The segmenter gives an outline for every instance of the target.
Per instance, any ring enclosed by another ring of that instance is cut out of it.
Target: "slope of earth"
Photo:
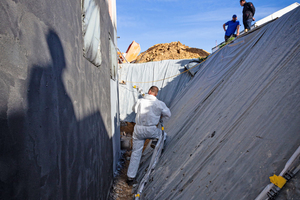
[[[172,102],[171,107],[172,116],[165,124],[165,129],[169,136],[169,140],[160,160],[144,190],[142,199],[174,199],[255,199],[270,181],[269,176],[279,175],[288,160],[300,145],[300,43],[300,7],[283,16],[261,27],[257,28],[238,38],[208,58],[196,75],[189,83],[186,88],[180,92]],[[278,199],[299,199],[300,188],[299,181],[291,181],[283,189]]]
[[[175,42],[167,43],[157,44],[151,47],[147,50],[139,55],[136,60],[136,63],[142,63],[155,61],[168,60],[186,59],[199,58],[204,58],[208,56],[209,54],[208,52],[202,49],[194,48],[189,47],[185,45],[178,41],[179,42]]]

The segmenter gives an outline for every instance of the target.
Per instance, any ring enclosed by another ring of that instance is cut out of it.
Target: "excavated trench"
[[[129,186],[126,182],[127,178],[127,171],[130,161],[131,152],[132,148],[132,136],[135,123],[131,122],[123,122],[122,121],[120,130],[121,134],[121,138],[122,154],[118,168],[117,172],[116,172],[110,194],[110,200],[132,200],[134,196],[134,194],[133,190],[134,190],[133,186]],[[150,141],[151,140],[146,140],[145,142],[143,151],[145,150],[148,145]]]

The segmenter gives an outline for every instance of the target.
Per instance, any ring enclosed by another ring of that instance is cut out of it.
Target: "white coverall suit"
[[[169,118],[171,116],[171,112],[164,102],[160,101],[156,97],[152,95],[146,94],[143,99],[139,99],[133,107],[133,110],[136,114],[136,124],[134,128],[133,137],[133,148],[131,156],[130,163],[127,173],[128,178],[135,178],[139,165],[145,140],[146,139],[150,139],[159,138],[160,134],[162,134],[161,130],[155,126],[159,123],[161,115],[165,118]]]

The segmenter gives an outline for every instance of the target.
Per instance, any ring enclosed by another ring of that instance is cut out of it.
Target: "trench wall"
[[[0,115],[0,199],[106,199],[113,177],[113,161],[112,128],[110,100],[110,80],[109,35],[114,38],[114,29],[109,14],[107,1],[103,0],[94,1],[100,7],[101,39],[101,49],[102,61],[101,66],[97,67],[83,57],[83,46],[81,10],[81,1],[69,0],[22,0],[1,0],[0,5]]]

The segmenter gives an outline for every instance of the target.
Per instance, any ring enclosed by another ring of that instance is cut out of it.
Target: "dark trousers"
[[[251,29],[251,25],[253,20],[252,18],[250,19],[249,19],[245,21],[243,21],[244,27],[246,29],[250,30]]]
[[[233,36],[234,37],[236,37],[236,34],[233,34],[229,36],[225,35],[225,42],[227,42],[229,38]]]

